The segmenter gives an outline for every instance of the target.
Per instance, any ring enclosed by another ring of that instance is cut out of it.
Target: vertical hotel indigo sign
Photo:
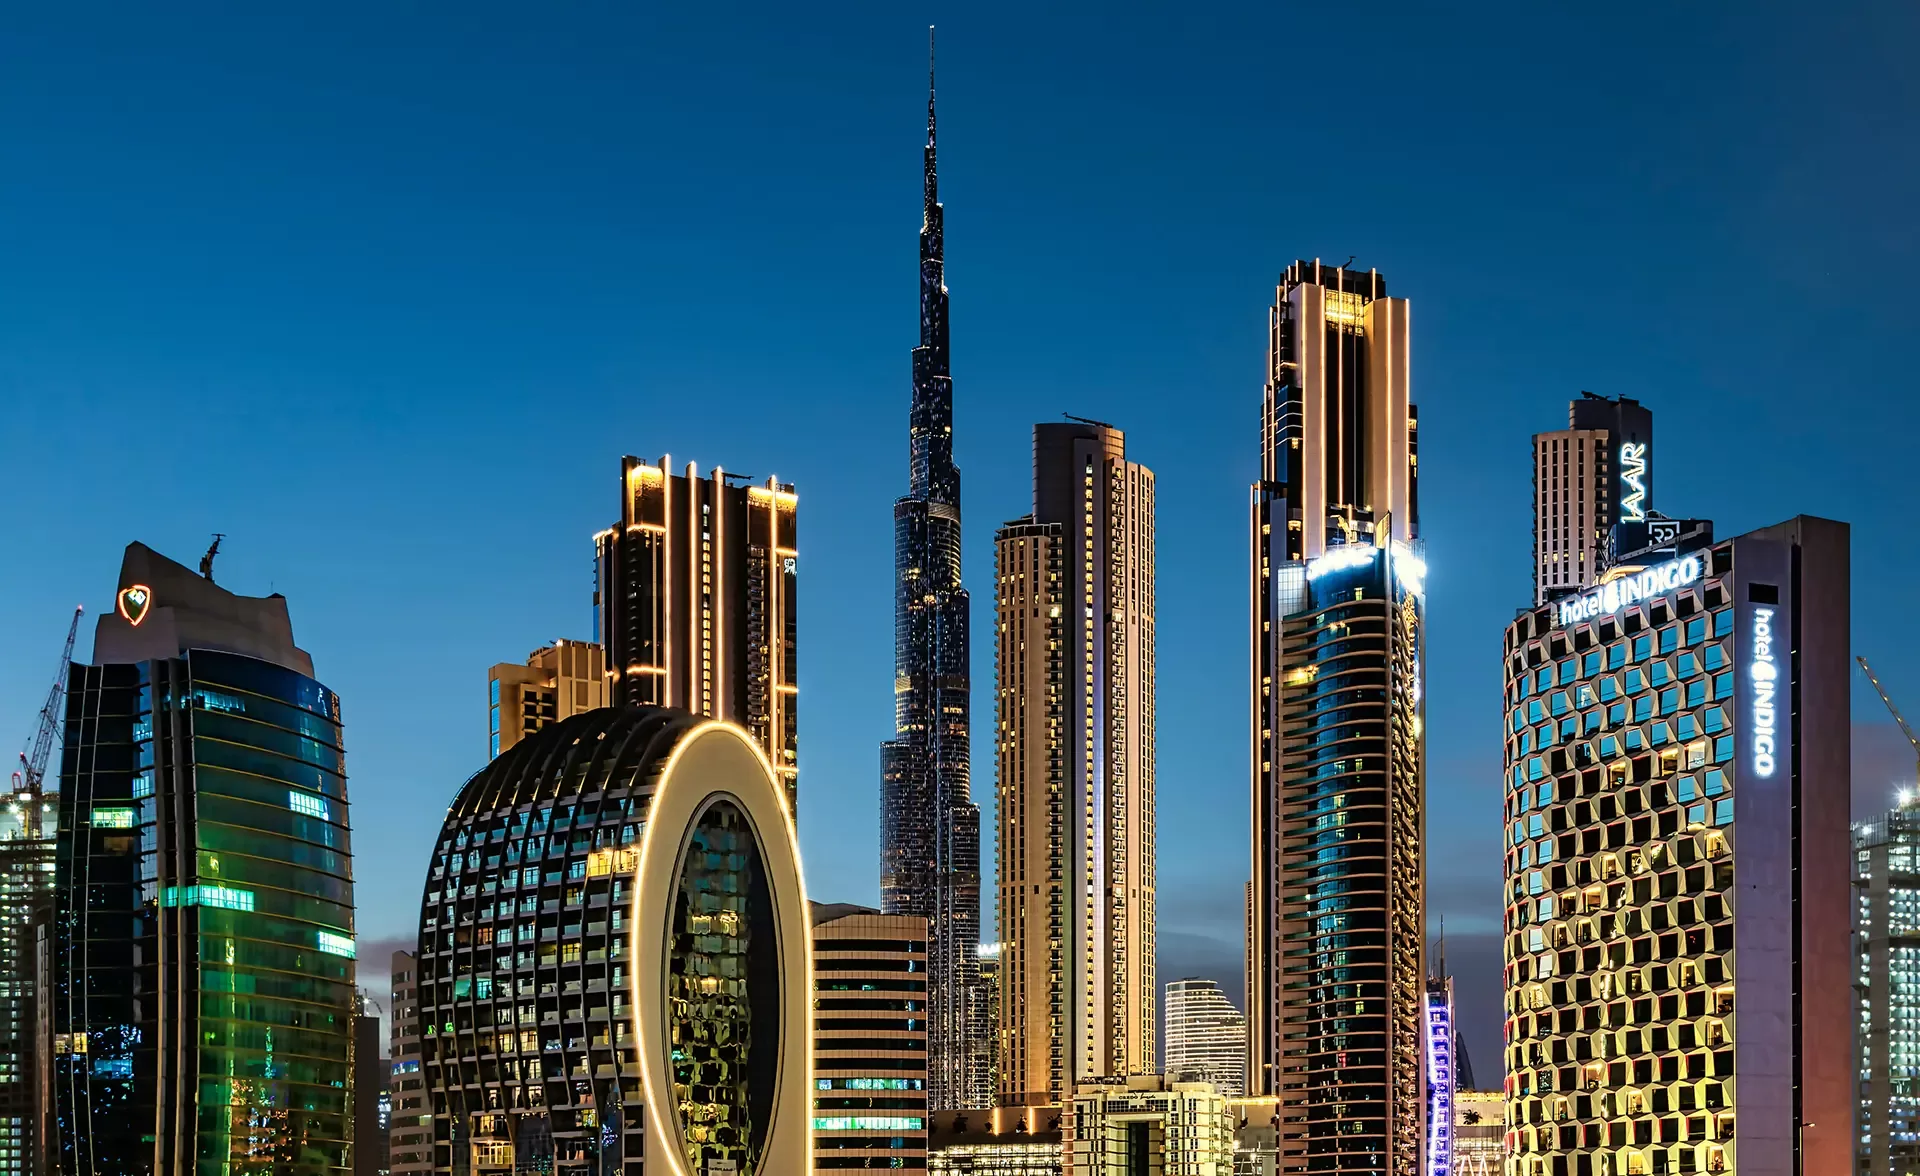
[[[1779,680],[1778,643],[1776,625],[1777,605],[1757,604],[1750,608],[1747,659],[1751,693],[1748,716],[1751,763],[1755,776],[1762,779],[1770,778],[1775,772],[1780,743],[1778,728],[1779,714],[1777,703]]]

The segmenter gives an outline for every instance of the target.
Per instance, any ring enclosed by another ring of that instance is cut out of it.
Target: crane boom
[[[1892,716],[1901,731],[1918,752],[1920,752],[1920,740],[1890,698],[1864,657],[1857,656],[1856,660]]]
[[[64,695],[77,631],[84,609],[76,606],[54,681],[39,716],[37,728],[30,751],[21,752],[21,770],[14,790],[42,791],[45,772],[51,753],[52,745],[60,725],[60,708]]]

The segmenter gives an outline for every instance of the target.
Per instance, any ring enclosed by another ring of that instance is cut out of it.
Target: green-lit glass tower
[[[127,548],[113,611],[99,621],[92,662],[71,667],[59,796],[54,943],[52,1083],[59,1173],[294,1175],[350,1172],[355,962],[348,815],[337,695],[313,679],[311,659],[294,645],[284,597],[239,597],[136,543]]]

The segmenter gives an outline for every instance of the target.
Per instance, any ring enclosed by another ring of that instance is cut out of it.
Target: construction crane
[[[38,725],[29,750],[21,752],[19,769],[12,776],[12,788],[16,794],[24,791],[38,795],[44,791],[43,783],[53,743],[61,722],[60,712],[77,631],[84,609],[76,607],[51,689],[39,714]]]
[[[1917,756],[1916,762],[1920,764],[1920,738],[1909,725],[1890,698],[1864,657],[1857,656],[1856,660],[1903,734],[1914,748]]]

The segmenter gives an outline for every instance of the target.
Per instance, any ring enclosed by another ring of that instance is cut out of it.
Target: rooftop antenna
[[[213,562],[220,549],[221,541],[225,538],[225,533],[215,533],[210,546],[200,562],[200,574],[211,583],[214,579],[212,571]]]
[[[1068,413],[1061,413],[1066,420],[1088,425],[1111,429],[1116,428],[1109,423],[1079,416]]]

